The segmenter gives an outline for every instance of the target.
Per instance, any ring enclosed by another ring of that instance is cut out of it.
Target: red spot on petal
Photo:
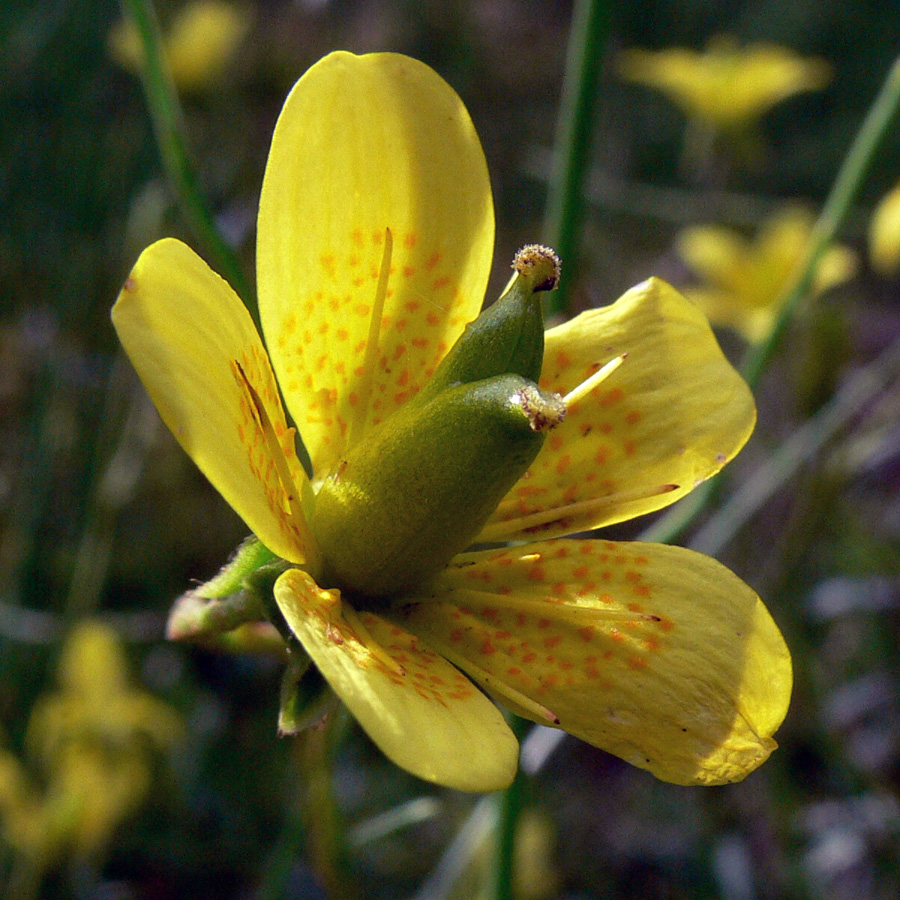
[[[620,388],[615,388],[608,391],[600,397],[600,405],[606,407],[621,401],[624,396],[624,391]]]

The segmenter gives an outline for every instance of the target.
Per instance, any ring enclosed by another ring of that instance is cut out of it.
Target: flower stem
[[[900,56],[893,64],[881,89],[870,108],[844,161],[813,229],[803,261],[783,291],[779,315],[766,338],[751,348],[741,368],[744,376],[751,388],[755,387],[778,348],[800,303],[808,296],[817,265],[844,220],[880,145],[900,106]],[[689,527],[704,508],[720,481],[717,475],[706,482],[641,534],[641,540],[670,543]]]
[[[307,839],[307,854],[310,862],[328,896],[337,899],[352,900],[361,896],[361,892],[350,871],[345,828],[333,789],[333,759],[345,722],[340,711],[329,716],[322,727],[309,728],[301,736],[299,752],[303,776],[303,810]]]
[[[578,237],[583,201],[582,187],[587,166],[600,61],[607,42],[610,26],[610,9],[605,0],[576,0],[572,17],[566,63],[544,222],[544,241],[556,250],[566,268],[568,276],[555,291],[546,295],[546,315],[559,314],[566,311],[566,284],[573,285],[572,275],[577,272]]]
[[[610,9],[605,0],[576,0],[572,14],[566,63],[544,222],[543,240],[557,251],[568,273],[568,278],[560,283],[556,290],[545,293],[545,314],[549,316],[566,312],[566,284],[572,285],[577,270],[579,229],[583,204],[582,186],[587,165],[600,60],[606,45],[610,27]],[[524,776],[520,769],[509,788],[500,795],[492,882],[489,895],[493,900],[511,900],[514,865],[514,844],[521,806]],[[517,718],[512,726],[520,738],[524,732],[525,723]]]
[[[494,849],[494,860],[491,869],[491,881],[488,894],[489,900],[513,900],[514,861],[515,839],[523,802],[526,775],[520,766],[511,785],[497,796],[498,812]],[[523,739],[531,724],[518,717],[510,717],[510,726],[518,739]]]
[[[751,386],[755,386],[769,361],[777,349],[798,306],[809,293],[818,263],[845,219],[887,130],[895,118],[900,102],[900,56],[892,65],[881,89],[869,110],[846,156],[811,234],[805,258],[796,275],[786,286],[779,305],[779,314],[767,338],[751,348],[743,367],[745,377]]]
[[[800,427],[735,491],[693,536],[689,546],[702,553],[715,556],[736,536],[740,528],[807,462],[868,408],[878,395],[900,377],[900,339],[890,345],[872,362],[850,375],[831,401]]]
[[[253,292],[236,255],[219,231],[198,187],[194,171],[188,157],[182,110],[163,49],[157,16],[152,0],[122,0],[124,13],[133,23],[139,36],[143,54],[142,81],[163,165],[187,222],[212,258],[214,265],[229,282],[245,303],[258,327],[258,313]]]

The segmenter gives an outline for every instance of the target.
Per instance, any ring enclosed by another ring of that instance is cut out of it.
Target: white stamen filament
[[[585,598],[567,598],[561,602],[550,602],[540,597],[523,595],[520,591],[507,595],[467,588],[458,588],[453,595],[455,605],[466,605],[468,599],[477,604],[509,610],[513,612],[525,612],[563,622],[575,627],[598,624],[598,620],[615,624],[640,619],[651,622],[659,622],[659,617],[653,614],[635,612],[627,609],[593,605]],[[579,586],[573,583],[573,589]]]
[[[486,526],[478,536],[479,542],[492,542],[504,539],[508,535],[527,529],[533,528],[567,518],[588,514],[615,506],[666,494],[678,489],[679,485],[673,484],[665,484],[648,489],[614,493],[604,496],[544,510]],[[592,526],[586,523],[577,527],[573,530],[583,530]]]
[[[616,370],[626,359],[627,353],[614,358],[563,397],[563,403],[567,409],[576,404]]]
[[[385,648],[373,637],[363,622],[360,616],[352,606],[342,601],[340,609],[341,613],[359,641],[371,655],[399,677],[406,677],[406,672],[404,668],[399,662],[389,655]]]
[[[233,361],[236,377],[250,399],[250,406],[259,427],[287,499],[291,517],[300,534],[304,549],[310,557],[301,561],[311,566],[318,566],[318,548],[300,504],[300,494],[293,480],[287,461],[261,397],[250,382],[240,362]]]
[[[560,725],[560,719],[550,710],[474,663],[467,657],[457,652],[446,643],[429,633],[427,639],[429,646],[455,666],[480,683],[490,692],[505,698],[520,708],[527,711],[537,719],[550,725]]]
[[[357,443],[364,429],[373,388],[375,371],[379,350],[379,336],[387,292],[387,286],[391,266],[393,241],[391,229],[386,227],[385,232],[382,259],[370,320],[365,353],[363,363],[363,373],[359,381],[359,398],[349,424],[347,446],[348,451]]]

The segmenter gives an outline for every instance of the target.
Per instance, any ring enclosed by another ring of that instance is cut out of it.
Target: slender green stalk
[[[583,202],[584,173],[587,167],[600,62],[610,31],[610,8],[606,0],[576,0],[571,21],[565,72],[554,146],[553,164],[549,183],[543,240],[557,251],[568,274],[555,291],[547,292],[545,312],[547,316],[564,313],[567,309],[565,285],[573,283],[578,267],[578,240]],[[524,775],[520,771],[511,786],[500,797],[494,861],[490,894],[492,900],[511,900],[512,894],[514,840],[520,813]],[[524,723],[517,720],[519,736],[524,733]]]
[[[491,900],[512,900],[513,894],[515,840],[519,822],[524,796],[526,777],[520,766],[512,784],[504,791],[497,795],[498,811],[495,834],[494,857],[488,895]],[[530,723],[518,717],[510,717],[510,726],[518,739],[522,739],[530,728]]]
[[[813,229],[804,259],[783,292],[779,315],[767,337],[751,349],[741,368],[750,387],[755,387],[781,343],[800,304],[810,293],[810,288],[818,263],[844,221],[876,153],[900,106],[900,57],[893,64],[881,89],[870,108],[844,161]],[[676,539],[695,519],[703,509],[719,482],[717,477],[708,481],[642,533],[641,539],[667,543]]]
[[[491,874],[492,882],[492,900],[513,900],[514,860],[515,842],[522,804],[526,776],[520,768],[512,784],[498,796],[498,826],[496,836],[496,861]],[[518,729],[520,736],[524,729]]]
[[[307,856],[328,896],[337,900],[352,900],[361,896],[360,888],[350,871],[345,827],[333,789],[333,759],[344,728],[345,720],[340,713],[328,716],[323,727],[307,729],[302,735],[301,760],[303,779],[303,807],[307,840]]]
[[[544,224],[544,241],[555,249],[562,260],[567,274],[557,291],[547,294],[547,314],[564,313],[566,309],[565,284],[571,285],[578,266],[578,239],[583,201],[583,180],[588,161],[595,99],[601,58],[606,45],[610,28],[610,8],[606,0],[576,0],[573,12],[552,165]]]
[[[873,362],[851,375],[831,401],[793,433],[752,476],[739,487],[692,538],[690,547],[710,555],[716,555],[735,537],[739,530],[792,476],[855,418],[894,380],[900,377],[900,341],[895,341]]]
[[[813,228],[805,258],[795,277],[786,287],[782,294],[778,318],[766,339],[752,348],[743,367],[745,376],[751,387],[755,386],[769,361],[778,348],[799,305],[810,293],[810,289],[818,264],[846,217],[888,128],[894,120],[900,103],[900,57],[893,64],[881,89],[869,110],[852,145],[845,158],[822,210]]]
[[[236,255],[219,231],[197,185],[196,177],[188,156],[182,110],[163,49],[158,21],[152,0],[121,0],[125,14],[133,23],[139,36],[143,52],[142,81],[163,164],[186,220],[212,258],[212,263],[229,282],[243,300],[258,326],[258,314],[253,292]]]

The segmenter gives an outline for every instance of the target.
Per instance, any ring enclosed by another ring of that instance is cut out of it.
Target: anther
[[[548,247],[538,244],[530,244],[520,249],[514,257],[513,268],[521,276],[532,283],[532,292],[537,292],[554,290],[558,284],[561,273],[561,261],[555,251]]]
[[[300,502],[300,495],[291,475],[285,455],[277,437],[275,430],[262,399],[248,378],[242,366],[237,360],[232,360],[232,368],[236,379],[250,401],[250,406],[255,421],[261,432],[287,500],[292,520],[300,533],[307,554],[316,554],[316,544],[307,524]],[[312,559],[306,559],[306,563],[312,563]],[[295,429],[288,429],[291,434]]]
[[[385,228],[382,258],[374,301],[372,307],[363,365],[363,373],[359,381],[360,398],[349,427],[347,449],[351,448],[359,441],[365,422],[374,382],[375,368],[379,350],[379,336],[387,292],[387,286],[391,265],[393,242],[391,228]]]

